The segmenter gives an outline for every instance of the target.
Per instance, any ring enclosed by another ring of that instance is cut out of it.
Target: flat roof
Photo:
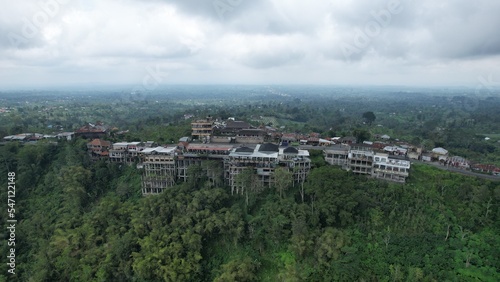
[[[230,146],[211,145],[203,145],[193,144],[189,144],[187,148],[188,152],[190,150],[202,150],[221,151],[228,151],[232,149],[234,147]]]
[[[346,153],[349,149],[349,146],[348,146],[341,144],[336,144],[334,145],[326,146],[324,151],[328,152],[329,151],[346,151]]]
[[[304,157],[309,157],[310,155],[308,150],[297,150],[296,148],[292,147],[288,147],[284,148],[280,148],[279,151],[279,155],[292,155],[296,154],[297,156]],[[295,149],[296,152],[292,153],[293,152],[289,152],[293,150],[289,150],[288,152],[284,152],[288,149],[290,149],[291,148]]]
[[[152,148],[147,148],[142,151],[142,153],[146,154],[150,154],[154,152],[162,154],[170,154],[176,150],[176,147],[164,147],[158,146],[160,147]]]
[[[121,146],[136,145],[138,145],[142,142],[117,142],[119,143],[115,143],[112,145]]]
[[[232,157],[237,157],[241,156],[250,157],[271,158],[278,158],[279,153],[277,152],[263,152],[259,151],[260,145],[260,144],[256,146],[256,148],[252,151],[248,150],[251,148],[244,148],[244,152],[241,152],[241,148],[237,148],[232,151],[231,152],[229,156]],[[237,150],[240,149],[240,151]]]

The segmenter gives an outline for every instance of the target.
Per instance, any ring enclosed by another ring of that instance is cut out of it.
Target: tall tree
[[[370,125],[374,122],[376,118],[375,114],[371,111],[370,111],[363,113],[362,117],[364,118],[362,119],[366,119],[364,120],[370,124],[368,125]]]
[[[274,185],[276,188],[279,194],[280,198],[283,198],[284,193],[289,187],[292,183],[293,181],[292,174],[288,169],[281,167],[277,167],[279,168],[276,168],[273,175]]]

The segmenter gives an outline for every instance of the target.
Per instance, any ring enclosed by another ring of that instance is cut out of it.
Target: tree
[[[370,139],[371,135],[369,132],[363,129],[355,129],[353,132],[353,137],[354,135],[357,139],[357,142],[359,143],[363,143],[362,142]]]
[[[257,276],[255,273],[258,269],[260,265],[258,262],[254,261],[249,257],[245,257],[247,258],[232,260],[222,266],[222,270],[223,270],[222,274],[217,277],[214,281],[218,282],[231,281],[258,281]]]
[[[371,111],[370,111],[363,113],[362,117],[364,118],[362,119],[366,119],[364,120],[370,124],[368,125],[370,125],[374,122],[376,118],[375,114]]]
[[[283,198],[284,193],[289,187],[292,183],[293,182],[292,173],[285,168],[281,167],[277,167],[279,168],[276,168],[273,175],[274,183],[274,184],[276,188],[279,193],[280,198]]]
[[[249,192],[253,194],[257,194],[261,192],[262,188],[262,184],[259,180],[257,176],[253,167],[247,167],[235,177],[235,183],[237,187],[237,194],[241,188],[241,194],[244,194],[246,199],[246,204],[248,207],[249,201]]]
[[[348,235],[340,230],[331,227],[327,227],[321,236],[317,238],[316,246],[316,258],[318,263],[323,266],[329,266],[332,260],[337,260],[344,254],[343,247],[350,245],[350,239]]]

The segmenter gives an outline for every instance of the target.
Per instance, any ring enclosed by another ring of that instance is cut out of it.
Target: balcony
[[[379,173],[394,175],[397,175],[407,177],[409,176],[409,172],[405,172],[389,170],[386,169],[376,168],[375,167],[374,172]]]

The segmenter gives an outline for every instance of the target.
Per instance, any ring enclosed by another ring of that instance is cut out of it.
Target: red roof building
[[[108,133],[108,128],[102,124],[101,123],[93,124],[90,123],[86,125],[77,130],[75,133],[76,136],[81,136],[81,137],[90,139],[95,138],[101,138],[107,135]]]

